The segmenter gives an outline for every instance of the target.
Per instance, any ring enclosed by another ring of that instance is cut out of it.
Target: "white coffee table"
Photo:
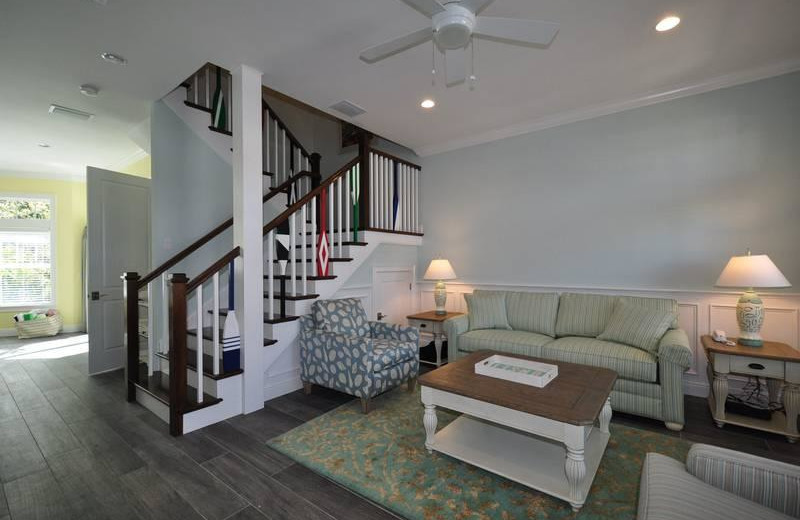
[[[577,511],[584,505],[610,436],[609,425],[612,414],[609,395],[617,376],[613,371],[591,367],[518,356],[559,365],[559,376],[543,389],[474,374],[474,364],[494,353],[485,351],[473,354],[422,376],[420,380],[422,399],[425,409],[423,420],[426,433],[425,447],[430,452],[434,450],[566,501]],[[465,414],[437,432],[436,407],[448,408]]]

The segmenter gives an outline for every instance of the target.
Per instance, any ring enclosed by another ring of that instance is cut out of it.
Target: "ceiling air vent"
[[[347,100],[343,100],[334,104],[328,107],[339,112],[349,117],[355,117],[362,114],[366,112],[366,110],[359,106]]]
[[[90,120],[94,118],[94,114],[89,113],[84,111],[54,104],[51,104],[49,108],[49,113],[51,114],[65,116],[83,120]]]

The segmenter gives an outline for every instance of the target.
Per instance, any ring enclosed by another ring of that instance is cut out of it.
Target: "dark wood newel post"
[[[169,383],[170,419],[169,424],[171,436],[180,436],[183,432],[183,409],[186,403],[187,391],[187,286],[188,278],[182,273],[173,273],[169,278],[171,286],[169,308],[170,343],[169,350],[169,366],[170,372]]]
[[[362,231],[370,228],[372,224],[369,219],[370,195],[370,155],[371,143],[373,136],[371,133],[362,130],[359,135],[358,140],[359,158],[360,184],[359,188],[361,197],[359,203],[359,226]]]
[[[125,310],[125,332],[126,362],[125,366],[127,390],[127,402],[135,402],[135,384],[138,383],[139,369],[139,304],[138,299],[139,275],[135,272],[127,272],[122,275],[123,282],[123,295]]]

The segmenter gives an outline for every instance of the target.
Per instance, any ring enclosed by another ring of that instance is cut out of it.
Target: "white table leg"
[[[578,512],[585,502],[585,497],[581,497],[579,493],[582,484],[586,476],[586,467],[584,455],[585,447],[584,442],[584,432],[583,428],[573,427],[566,431],[565,439],[566,451],[565,471],[566,477],[570,487],[570,504],[574,512]]]
[[[779,396],[780,390],[783,384],[783,380],[781,379],[767,378],[766,381],[768,392],[769,400],[770,404],[777,403],[779,402]]]
[[[443,341],[443,334],[439,333],[434,333],[434,341],[436,356],[436,366],[438,367],[442,365],[441,358],[441,353]]]
[[[784,394],[783,399],[786,418],[786,424],[787,440],[791,443],[796,443],[799,437],[797,425],[798,415],[800,411],[800,386],[792,383],[787,383],[784,389]]]
[[[435,441],[435,435],[437,424],[437,417],[435,409],[435,405],[429,404],[424,404],[425,409],[423,418],[423,422],[426,433],[426,437],[425,446],[429,453],[432,452]]]
[[[725,405],[728,394],[728,374],[722,373],[714,372],[713,377],[713,388],[715,400],[715,410],[714,417],[716,425],[721,428],[725,425],[720,419],[725,419]]]
[[[601,412],[599,417],[600,429],[601,433],[609,433],[609,426],[612,415],[612,410],[610,400],[610,396],[606,401]]]

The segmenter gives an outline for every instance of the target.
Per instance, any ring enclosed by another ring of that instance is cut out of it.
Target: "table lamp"
[[[447,314],[445,307],[447,295],[444,280],[451,280],[457,277],[449,261],[440,258],[432,260],[424,275],[424,280],[436,280],[437,282],[434,291],[434,298],[436,306],[435,314],[439,315],[443,315]]]
[[[751,255],[749,248],[746,255],[732,257],[720,275],[715,285],[719,287],[730,287],[747,288],[738,301],[736,313],[740,332],[738,343],[748,346],[761,347],[763,343],[760,333],[764,318],[763,302],[755,292],[753,288],[779,288],[792,287],[789,282],[767,255]]]

